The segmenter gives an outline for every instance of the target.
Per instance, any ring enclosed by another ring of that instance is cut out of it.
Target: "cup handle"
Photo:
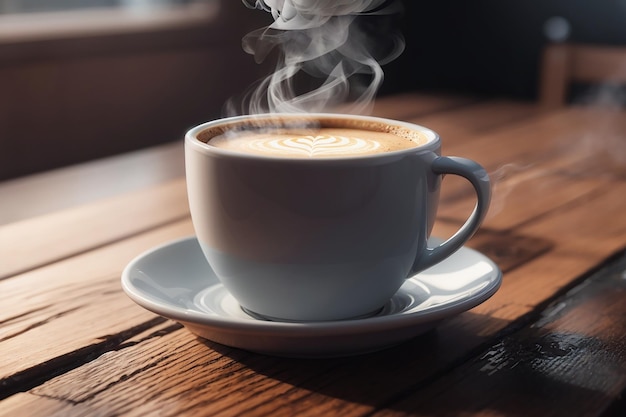
[[[469,159],[458,157],[443,157],[439,156],[432,163],[431,169],[434,173],[439,175],[450,174],[458,175],[468,180],[474,188],[477,196],[477,202],[473,211],[469,217],[459,230],[451,237],[447,240],[434,248],[426,248],[425,252],[417,258],[413,265],[412,274],[414,274],[430,267],[440,262],[451,255],[470,239],[477,230],[485,217],[487,212],[491,197],[491,185],[489,177],[485,169],[477,163]]]

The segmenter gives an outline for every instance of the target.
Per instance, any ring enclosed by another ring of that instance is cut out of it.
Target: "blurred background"
[[[238,0],[0,0],[0,181],[67,165],[181,139],[188,127],[220,116],[227,98],[240,94],[255,80],[268,73],[272,64],[257,65],[240,47],[243,34],[272,22],[270,14],[248,9]],[[406,39],[406,50],[399,58],[384,67],[386,78],[379,95],[413,91],[435,92],[486,97],[504,97],[531,101],[537,99],[539,68],[542,48],[549,42],[570,42],[626,45],[626,0],[442,0],[438,1],[404,0],[405,13],[397,22]]]
[[[626,0],[470,0],[446,0],[434,1],[404,0],[406,14],[402,26],[407,42],[405,53],[386,68],[387,77],[384,91],[397,91],[405,88],[443,90],[459,93],[463,92],[491,96],[495,95],[530,100],[537,99],[541,52],[544,46],[550,42],[586,43],[608,45],[626,45]],[[394,75],[401,75],[398,80]]]

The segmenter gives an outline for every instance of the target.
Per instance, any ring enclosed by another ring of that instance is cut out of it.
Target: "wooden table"
[[[226,415],[453,416],[484,415],[624,416],[626,379],[626,112],[612,109],[566,108],[545,113],[529,103],[409,94],[380,100],[374,113],[427,125],[442,134],[445,154],[470,157],[484,164],[495,181],[493,206],[483,228],[468,244],[493,259],[504,272],[503,286],[491,299],[471,310],[442,322],[436,329],[391,349],[355,357],[311,360],[278,358],[251,353],[198,339],[180,325],[138,307],[121,291],[120,272],[132,258],[151,247],[194,233],[188,213],[180,143],[126,157],[150,160],[149,153],[158,154],[158,163],[123,163],[124,158],[74,167],[0,185],[0,207],[15,207],[0,231],[0,416]],[[456,229],[474,204],[471,190],[462,182],[449,177],[445,182],[435,235],[444,236]],[[123,181],[108,188],[117,174]]]

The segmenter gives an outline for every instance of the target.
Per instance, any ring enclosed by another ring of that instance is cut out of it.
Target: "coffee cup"
[[[190,129],[185,138],[186,177],[190,210],[195,232],[205,257],[223,285],[249,314],[268,320],[291,321],[324,321],[353,319],[375,314],[398,290],[407,278],[444,260],[464,245],[479,227],[486,214],[490,199],[490,183],[486,170],[470,159],[440,156],[441,140],[434,131],[415,124],[368,116],[325,114],[266,114],[254,116],[241,116],[212,121]],[[474,211],[454,235],[439,245],[428,247],[428,240],[435,221],[442,178],[447,173],[468,179],[476,193],[477,201]]]

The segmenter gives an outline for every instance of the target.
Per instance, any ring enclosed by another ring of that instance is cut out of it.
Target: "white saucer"
[[[122,287],[129,297],[143,307],[162,316],[178,321],[198,336],[225,345],[265,354],[295,357],[318,357],[345,356],[379,350],[410,339],[434,327],[440,320],[463,312],[481,303],[494,294],[499,287],[502,279],[501,271],[492,261],[473,249],[463,248],[443,262],[409,279],[377,315],[360,319],[326,322],[293,323],[265,321],[251,317],[243,311],[233,297],[222,286],[206,261],[195,237],[189,237],[165,244],[140,255],[127,266],[122,275]]]

